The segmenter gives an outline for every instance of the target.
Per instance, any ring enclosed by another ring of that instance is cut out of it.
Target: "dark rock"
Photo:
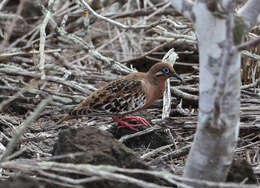
[[[61,155],[70,153],[81,152],[86,152],[82,155],[71,158],[58,159],[61,162],[78,164],[81,163],[85,164],[102,165],[111,165],[119,167],[128,168],[135,168],[142,169],[151,170],[150,167],[145,165],[136,155],[133,151],[117,141],[110,133],[103,131],[93,127],[87,127],[85,128],[73,129],[73,128],[61,131],[59,138],[57,142],[54,147],[53,154],[56,155]],[[116,182],[105,180],[103,180],[85,184],[86,187],[97,188],[105,187],[108,188],[112,187],[115,188],[121,188],[125,187],[130,188],[135,188],[139,186],[133,185],[134,184]],[[152,182],[159,184],[164,183],[159,179],[149,175],[144,175],[136,174],[132,176],[145,181]],[[77,176],[76,177],[74,173],[70,178],[82,178],[86,176]]]
[[[4,181],[0,182],[0,187],[3,188],[43,188],[47,187],[43,184],[41,184],[37,181],[27,176],[20,175],[18,176],[10,177],[9,179]]]
[[[167,145],[172,143],[169,137],[165,131],[163,130],[165,129],[159,129],[142,135],[127,139],[124,143],[127,147],[132,148],[146,148],[155,149],[162,146]],[[117,139],[119,139],[124,136],[127,135],[132,134],[137,132],[128,128],[118,128],[115,126],[116,127],[111,127],[108,131],[113,134],[113,136]],[[143,127],[138,127],[135,129],[143,129]]]
[[[228,174],[226,182],[233,182],[240,183],[246,179],[248,179],[243,183],[248,184],[257,184],[257,180],[253,170],[251,166],[250,166],[246,160],[242,160],[238,159],[239,160],[233,160],[232,163],[231,167]]]

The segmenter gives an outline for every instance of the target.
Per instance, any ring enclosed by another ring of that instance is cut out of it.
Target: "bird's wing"
[[[76,116],[105,116],[122,115],[134,112],[144,107],[146,103],[146,94],[143,88],[143,81],[134,79],[128,79],[124,78],[122,79],[116,80],[110,83],[103,88],[98,90],[78,105],[69,115]]]

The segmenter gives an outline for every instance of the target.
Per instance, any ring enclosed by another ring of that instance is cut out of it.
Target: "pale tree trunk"
[[[196,2],[185,0],[170,0],[174,8],[193,22],[199,44],[200,74],[199,121],[194,141],[185,166],[184,176],[189,178],[200,179],[219,182],[225,180],[229,168],[232,162],[232,158],[238,137],[239,133],[240,115],[240,60],[241,62],[240,52],[236,50],[235,45],[239,44],[243,37],[243,32],[253,26],[256,22],[260,12],[260,0],[250,0],[239,12],[237,17],[233,16],[232,8],[236,1],[226,0],[197,0]],[[202,187],[199,185],[193,185],[196,187]]]

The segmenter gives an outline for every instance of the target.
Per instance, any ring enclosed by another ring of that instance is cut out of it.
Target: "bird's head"
[[[172,66],[166,63],[156,63],[156,64],[152,66],[148,72],[148,77],[149,77],[154,80],[159,81],[166,81],[168,78],[173,77],[174,77],[182,81],[182,78],[177,74]]]

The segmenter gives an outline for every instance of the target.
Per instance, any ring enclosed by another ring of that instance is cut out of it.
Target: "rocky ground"
[[[124,24],[143,24],[147,26],[142,29],[122,29],[106,22],[90,13],[73,1],[59,1],[56,7],[49,8],[51,16],[46,27],[42,23],[46,19],[47,1],[19,1],[13,0],[6,4],[3,9],[3,13],[9,16],[0,15],[0,37],[1,41],[0,62],[0,151],[4,152],[9,148],[8,144],[20,128],[24,126],[39,104],[45,99],[51,97],[51,101],[34,118],[29,124],[23,135],[19,138],[11,153],[1,165],[0,178],[0,187],[107,187],[171,187],[184,181],[181,177],[187,157],[196,129],[198,118],[199,65],[197,43],[193,29],[188,21],[173,11],[166,2],[149,1],[152,3],[124,1],[104,3],[100,1],[90,1],[90,5],[98,13]],[[109,118],[96,117],[89,119],[84,117],[67,121],[57,126],[56,122],[77,104],[92,92],[110,81],[135,70],[140,71],[146,71],[155,63],[159,61],[173,47],[179,58],[174,67],[184,80],[183,84],[175,80],[171,80],[171,108],[170,117],[162,120],[163,99],[158,100],[147,110],[134,114],[143,117],[152,124],[152,128],[138,127],[137,131],[119,127]],[[240,135],[232,166],[227,181],[233,182],[259,185],[260,171],[260,99],[259,81],[260,70],[259,63],[253,58],[243,55],[241,97],[241,116]],[[259,47],[247,53],[259,54]],[[41,44],[44,45],[44,58],[39,49]],[[64,16],[68,16],[68,20],[63,27]],[[252,33],[260,34],[257,27]],[[46,36],[42,34],[40,27],[44,29]],[[94,2],[100,2],[97,6]],[[41,37],[45,37],[44,43]]]

